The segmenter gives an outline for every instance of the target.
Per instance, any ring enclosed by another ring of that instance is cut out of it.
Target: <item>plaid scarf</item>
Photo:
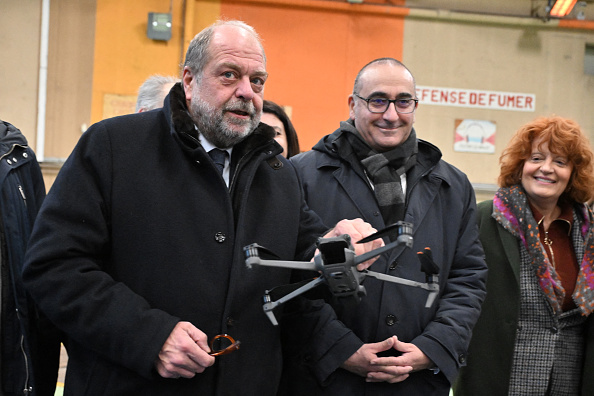
[[[557,274],[553,267],[549,262],[547,255],[541,243],[537,224],[528,205],[526,194],[521,186],[516,185],[509,188],[500,188],[495,195],[493,202],[494,207],[493,218],[520,241],[526,249],[530,258],[529,264],[535,269],[540,287],[553,310],[557,315],[562,313],[561,304],[565,295],[565,291]],[[594,309],[594,231],[591,224],[589,210],[584,205],[583,212],[577,215],[584,220],[576,223],[573,227],[578,235],[573,238],[574,249],[578,250],[576,246],[577,240],[584,245],[584,253],[581,261],[573,298],[574,302],[584,316],[589,315]]]
[[[363,166],[369,178],[373,183],[375,195],[386,226],[404,219],[405,205],[405,196],[401,183],[401,176],[414,166],[418,149],[416,134],[413,128],[407,140],[390,151],[379,153],[370,148],[353,125],[349,123],[342,123],[343,129],[349,132],[346,136],[355,154]]]

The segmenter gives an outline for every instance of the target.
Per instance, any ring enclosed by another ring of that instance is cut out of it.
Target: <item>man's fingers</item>
[[[353,242],[356,255],[360,255],[371,251],[384,245],[383,239],[379,238],[363,244],[357,244],[356,242],[364,238],[377,232],[371,225],[360,218],[349,220],[342,220],[329,232],[324,237],[336,237],[344,234],[348,234]],[[359,271],[367,269],[379,257],[375,257],[356,266]]]
[[[210,346],[209,346],[206,334],[201,331],[192,325],[191,327],[185,329],[188,335],[200,349],[206,352],[210,352]]]
[[[204,367],[200,370],[193,371],[184,367],[169,361],[164,362],[160,361],[160,362],[156,364],[157,373],[164,378],[170,378],[174,379],[179,378],[193,378],[196,374],[204,371]]]
[[[197,373],[202,373],[206,368],[214,364],[215,358],[208,354],[209,348],[207,344],[206,335],[189,322],[179,322],[175,327],[162,347],[155,364],[155,368],[160,375],[165,378],[191,378]]]
[[[366,382],[382,382],[395,383],[403,381],[410,376],[408,373],[404,374],[400,374],[394,375],[388,373],[380,372],[369,372],[366,378]]]
[[[351,236],[351,240],[355,242],[359,240],[376,232],[376,231],[370,224],[365,222],[359,218],[349,220],[342,220],[338,222],[330,234],[333,234],[330,236],[339,236],[343,234],[348,234]]]
[[[382,341],[376,343],[372,343],[368,344],[371,349],[376,355],[379,351],[380,352],[386,351],[392,348],[397,339],[396,336],[392,336]],[[373,360],[373,362],[378,360],[379,358]]]

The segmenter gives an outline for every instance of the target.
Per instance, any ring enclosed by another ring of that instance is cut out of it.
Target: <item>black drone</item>
[[[413,243],[412,232],[412,224],[400,221],[357,242],[364,243],[383,237],[395,231],[398,235],[395,240],[381,247],[361,255],[356,256],[348,234],[330,238],[319,238],[317,244],[319,251],[312,262],[274,260],[260,258],[261,253],[267,257],[275,257],[274,253],[256,243],[244,247],[247,268],[251,268],[254,265],[317,271],[319,276],[275,301],[271,300],[270,289],[265,292],[263,309],[274,326],[278,325],[273,309],[293,298],[312,289],[322,283],[327,284],[334,297],[355,297],[359,299],[367,294],[365,288],[361,283],[368,276],[381,280],[426,289],[429,293],[425,307],[429,308],[433,303],[439,291],[439,270],[432,258],[431,249],[425,248],[423,252],[418,252],[422,272],[426,275],[426,283],[418,282],[367,270],[357,271],[357,265],[401,245],[411,248]]]

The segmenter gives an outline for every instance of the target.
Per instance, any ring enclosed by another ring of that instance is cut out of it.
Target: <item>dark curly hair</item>
[[[572,173],[566,189],[561,198],[576,202],[583,203],[591,201],[594,195],[594,156],[588,140],[578,124],[574,121],[557,116],[540,117],[522,126],[514,135],[503,152],[500,158],[501,171],[498,180],[500,187],[509,187],[520,183],[524,162],[532,155],[532,145],[535,140],[542,139],[542,143],[548,143],[549,150],[554,154],[566,157],[573,166]]]

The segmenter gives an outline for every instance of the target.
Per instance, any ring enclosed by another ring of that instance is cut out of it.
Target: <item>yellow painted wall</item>
[[[172,0],[172,38],[168,41],[160,41],[149,39],[146,33],[146,28],[149,12],[169,13],[169,1],[157,0],[128,1],[112,0],[97,0],[95,36],[91,121],[96,122],[104,118],[104,115],[110,115],[106,110],[104,104],[105,95],[123,95],[125,100],[127,96],[135,96],[139,87],[146,78],[153,74],[179,75],[179,66],[185,54],[183,37],[184,27],[182,0]]]

